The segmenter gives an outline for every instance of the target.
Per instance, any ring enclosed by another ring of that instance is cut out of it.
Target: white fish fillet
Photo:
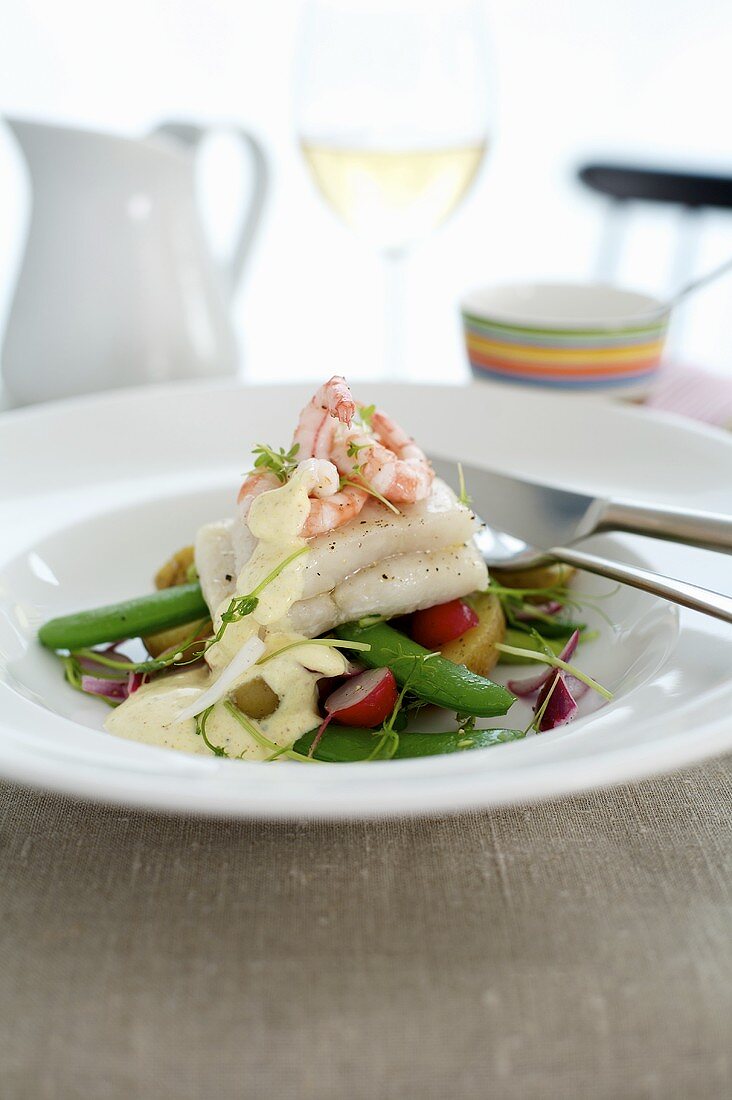
[[[304,598],[332,590],[350,574],[399,554],[405,554],[415,551],[434,551],[469,542],[478,526],[472,512],[458,502],[454,493],[442,480],[435,479],[431,494],[426,500],[409,505],[401,505],[401,515],[393,514],[375,500],[368,502],[358,517],[335,531],[310,540],[311,551],[306,557]]]
[[[393,556],[417,550],[431,551],[468,542],[477,527],[473,512],[458,502],[454,493],[445,482],[435,478],[431,494],[426,500],[401,507],[399,515],[392,513],[376,500],[370,500],[357,517],[339,529],[312,539],[304,570],[304,598],[330,591],[347,576],[360,569]],[[234,522],[233,535],[237,572],[243,567],[253,550],[255,542],[237,515]]]
[[[237,576],[234,549],[232,543],[232,530],[234,525],[232,520],[224,520],[207,524],[200,528],[196,535],[194,547],[194,558],[203,594],[212,616],[223,601],[234,594]]]
[[[477,526],[473,513],[458,501],[452,490],[442,481],[436,478],[429,499],[402,507],[400,516],[393,514],[376,501],[368,502],[358,517],[341,528],[311,540],[305,565],[303,597],[288,614],[288,628],[312,638],[340,623],[372,613],[396,616],[462,596],[486,586],[487,570],[471,539]],[[241,521],[237,519],[209,524],[199,530],[195,544],[195,559],[205,600],[213,614],[222,602],[234,594],[237,572],[246,561],[254,544],[248,531],[238,531]]]
[[[349,621],[343,618],[332,593],[324,593],[294,604],[285,620],[279,623],[273,624],[273,629],[290,631],[308,637],[317,637],[342,622]]]
[[[409,613],[457,598],[486,587],[488,578],[486,565],[473,543],[431,552],[414,552],[398,555],[359,571],[346,578],[331,592],[300,601],[291,608],[286,621],[276,629],[290,629],[307,637],[314,637],[340,624],[371,614],[380,614],[390,617]]]

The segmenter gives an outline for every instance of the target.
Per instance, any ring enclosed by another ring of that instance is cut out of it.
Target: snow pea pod
[[[458,752],[486,747],[524,738],[525,732],[518,730],[488,729],[468,731],[454,731],[430,733],[416,732],[402,733],[399,737],[399,744],[391,759],[403,759]],[[378,744],[381,731],[340,726],[331,723],[326,729],[314,753],[315,760],[332,763],[347,763],[364,761],[370,758]],[[313,730],[301,737],[293,747],[298,753],[307,754],[317,731]]]
[[[338,626],[334,633],[341,639],[366,642],[371,646],[368,651],[359,654],[359,660],[372,667],[389,667],[401,686],[408,682],[409,691],[430,703],[465,714],[481,717],[491,717],[505,714],[516,698],[504,687],[469,671],[464,665],[458,665],[438,655],[430,655],[428,650],[384,622],[362,626],[355,622]]]
[[[199,583],[193,583],[163,589],[138,598],[53,619],[44,624],[38,632],[39,641],[47,648],[75,650],[104,643],[156,633],[206,617],[209,613]]]

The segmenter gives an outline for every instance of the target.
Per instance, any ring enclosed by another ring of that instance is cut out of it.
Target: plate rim
[[[305,379],[301,382],[271,383],[228,378],[196,379],[115,388],[91,394],[78,395],[0,410],[0,438],[5,424],[62,412],[81,410],[127,399],[134,400],[143,397],[208,392],[235,392],[280,393],[284,390],[294,392],[307,390],[317,379]],[[569,401],[594,412],[600,404],[608,415],[643,421],[651,421],[680,429],[685,432],[720,443],[732,449],[732,434],[723,428],[686,417],[682,414],[641,405],[633,401],[621,402],[605,395],[594,396],[586,393],[571,393],[559,395],[548,389],[539,392],[506,382],[499,390],[535,400],[544,395],[549,400]],[[371,384],[385,389],[404,390],[483,392],[492,384],[470,378],[461,383],[451,382],[393,382],[380,380],[372,381],[355,378],[354,385]]]

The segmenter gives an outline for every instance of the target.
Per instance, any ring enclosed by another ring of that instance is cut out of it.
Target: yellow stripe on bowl
[[[567,365],[580,362],[595,362],[599,364],[653,357],[661,353],[664,341],[660,340],[645,344],[638,344],[608,348],[583,348],[545,349],[529,345],[487,340],[470,334],[465,334],[467,347],[484,355],[495,355],[505,360],[528,361],[560,367],[563,363]]]

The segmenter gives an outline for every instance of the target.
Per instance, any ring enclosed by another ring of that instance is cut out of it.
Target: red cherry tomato
[[[414,640],[429,650],[437,650],[442,646],[454,640],[478,624],[479,618],[475,611],[463,600],[457,599],[423,610],[415,612],[412,617],[411,635]]]
[[[371,669],[350,678],[325,700],[325,711],[343,725],[371,728],[383,723],[392,713],[398,697],[398,688],[393,674],[389,668]]]

